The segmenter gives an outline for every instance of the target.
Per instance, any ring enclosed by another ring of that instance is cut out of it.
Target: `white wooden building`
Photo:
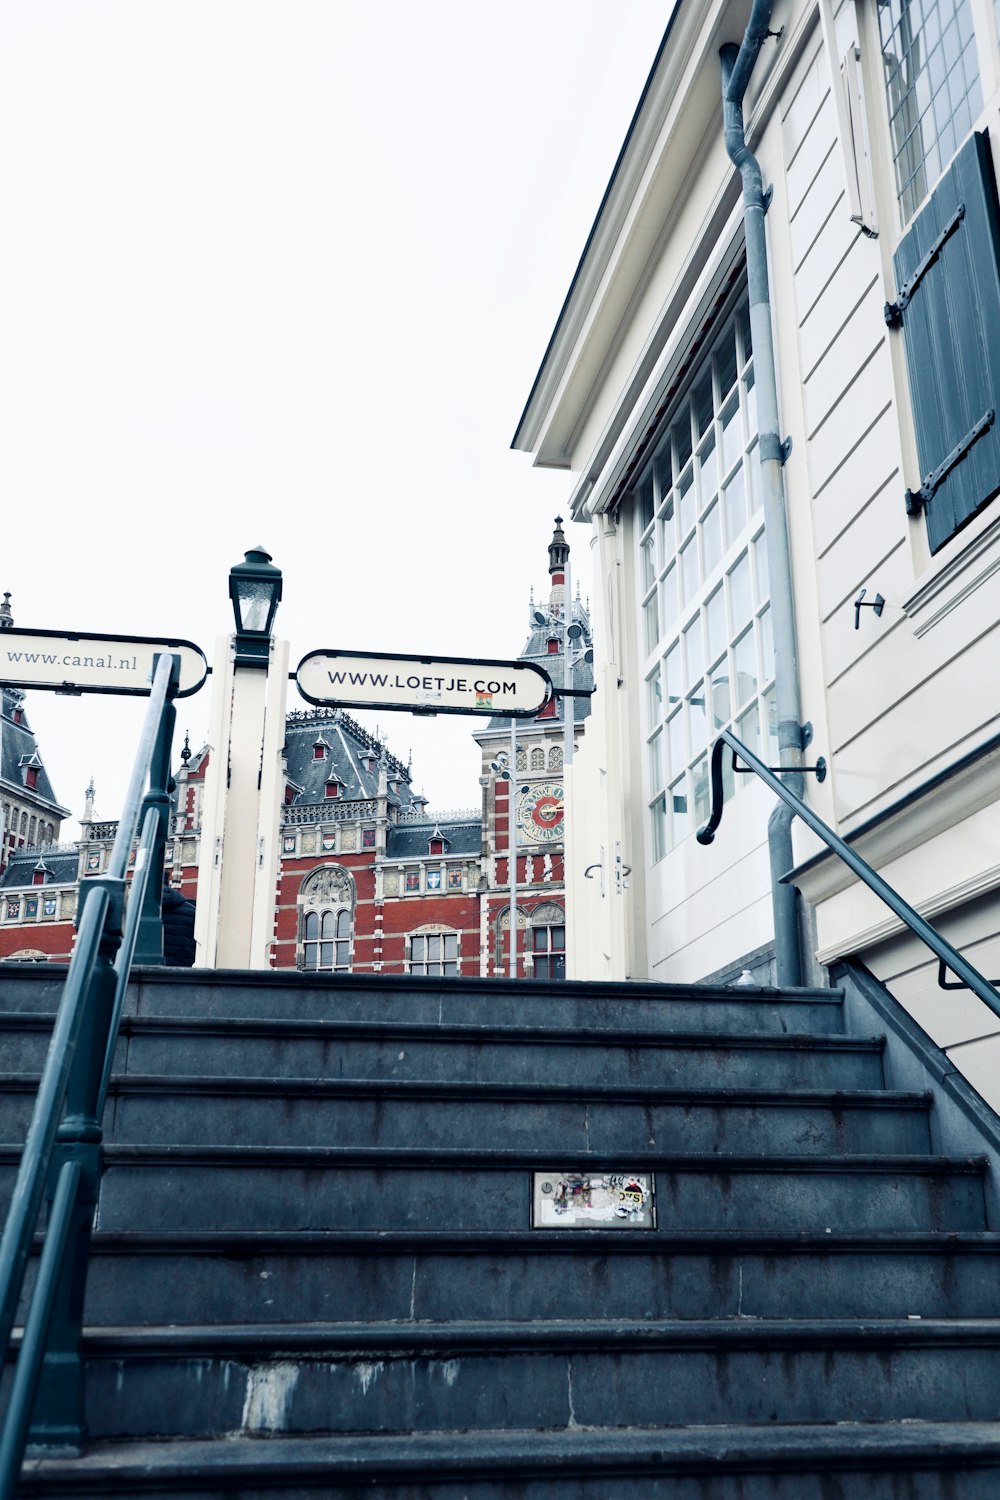
[[[570,787],[570,974],[581,977],[689,979],[765,972],[774,937],[768,828],[773,796],[755,776],[736,777],[714,845],[702,848],[693,835],[708,813],[707,755],[718,730],[728,727],[772,764],[827,762],[827,779],[805,778],[808,803],[986,975],[1000,975],[1000,609],[1000,288],[996,172],[1000,157],[1000,0],[766,0],[755,4],[678,0],[513,440],[542,466],[566,468],[572,518],[591,526],[600,588],[594,616],[598,698]],[[805,977],[847,955],[864,960],[994,1103],[1000,1098],[1000,1021],[968,992],[939,989],[936,960],[798,823],[792,860],[804,905]],[[727,151],[721,98],[749,24],[752,68],[741,102],[746,144],[759,163],[765,194],[766,269],[755,260],[753,195]],[[789,740],[787,704],[813,732],[802,754]],[[777,423],[769,415],[765,337],[773,335]]]

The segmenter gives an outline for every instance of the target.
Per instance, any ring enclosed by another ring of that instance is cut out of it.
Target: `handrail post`
[[[172,660],[171,678],[150,765],[149,788],[143,802],[139,820],[139,829],[143,827],[147,810],[153,808],[157,814],[157,824],[140,914],[133,962],[142,964],[162,965],[164,961],[162,915],[162,897],[165,849],[169,820],[172,783],[170,762],[176,716],[173,699],[179,685],[180,658],[175,656]],[[153,661],[154,672],[159,658],[158,654]]]
[[[111,877],[96,877],[82,882],[81,913],[98,887],[107,890],[110,902],[85,1000],[86,1025],[82,1028],[67,1088],[66,1114],[57,1132],[46,1192],[50,1209],[64,1164],[77,1163],[80,1175],[63,1261],[54,1295],[51,1318],[28,1443],[48,1450],[80,1451],[84,1432],[82,1337],[83,1310],[91,1233],[100,1184],[103,1135],[98,1103],[109,1025],[114,1006],[117,978],[113,962],[121,940],[125,881]]]

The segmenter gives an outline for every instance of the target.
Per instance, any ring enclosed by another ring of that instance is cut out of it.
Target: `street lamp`
[[[236,625],[235,648],[235,665],[267,669],[270,657],[270,639],[278,603],[282,595],[282,575],[280,570],[272,565],[271,556],[261,547],[246,552],[244,561],[230,568],[229,593],[233,607]]]

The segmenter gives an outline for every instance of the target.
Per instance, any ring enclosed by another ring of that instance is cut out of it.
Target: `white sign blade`
[[[179,698],[196,692],[205,682],[209,666],[203,653],[193,642],[42,631],[32,632],[15,628],[0,630],[0,682],[13,686],[69,692],[98,692],[132,695],[149,695],[155,655],[170,653],[181,658]]]
[[[546,672],[530,663],[457,659],[442,660],[413,656],[391,656],[319,651],[306,656],[298,666],[295,678],[302,696],[312,703],[430,713],[444,712],[525,717],[537,714],[551,696],[551,683]]]

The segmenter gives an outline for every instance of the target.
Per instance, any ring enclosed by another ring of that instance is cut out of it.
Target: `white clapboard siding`
[[[813,493],[818,493],[849,454],[870,435],[872,416],[884,407],[890,387],[891,371],[888,350],[883,340],[868,357],[839,406],[836,421],[824,423],[809,441],[807,459]]]
[[[889,393],[882,392],[855,444],[845,448],[842,459],[830,473],[822,486],[813,485],[814,508],[814,529],[819,556],[822,557],[831,544],[843,535],[876,495],[882,492],[891,480],[897,480],[900,494],[903,488],[900,472],[899,442],[894,409]]]
[[[864,368],[886,342],[886,332],[882,316],[883,299],[879,296],[877,287],[873,287],[838,331],[821,359],[804,381],[804,392],[807,437],[812,441],[824,423],[832,418],[839,423],[841,414],[838,408],[851,399],[852,389]]]
[[[849,827],[873,814],[888,792],[898,799],[909,785],[920,784],[975,746],[984,731],[995,733],[1000,729],[1000,716],[991,687],[995,681],[1000,628],[995,627],[913,685],[911,671],[898,682],[891,677],[893,665],[911,667],[913,656],[903,625],[885,635],[883,647],[864,658],[866,682],[860,682],[861,669],[842,678],[831,691],[831,721],[838,724],[834,745],[838,817]],[[857,703],[862,691],[868,702]]]
[[[850,318],[858,306],[875,288],[878,292],[880,309],[884,297],[880,279],[877,248],[860,233],[851,239],[846,253],[821,289],[817,300],[807,307],[799,306],[800,318],[799,329],[800,366],[804,380],[808,380],[842,327]],[[827,320],[831,311],[839,309],[841,321],[831,325]]]

